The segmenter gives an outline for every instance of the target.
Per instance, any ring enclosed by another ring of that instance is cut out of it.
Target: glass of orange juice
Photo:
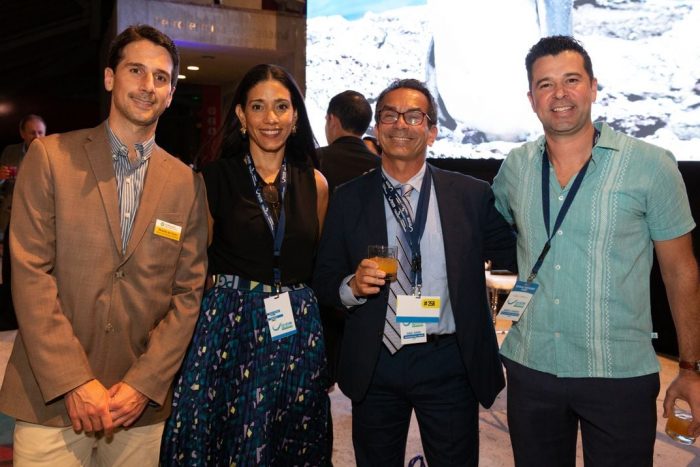
[[[690,408],[686,401],[679,399],[677,399],[674,404],[673,410],[668,418],[665,430],[666,433],[674,440],[687,445],[693,444],[696,438],[690,433],[689,428],[693,418]]]
[[[395,281],[398,267],[397,252],[398,248],[397,246],[375,245],[370,245],[368,248],[368,259],[374,261],[379,264],[379,269],[386,273],[385,281]]]

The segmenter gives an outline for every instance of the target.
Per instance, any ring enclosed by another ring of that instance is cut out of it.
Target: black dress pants
[[[660,387],[658,373],[638,377],[624,378],[561,378],[523,366],[509,359],[503,358],[507,373],[507,416],[516,467],[574,467],[576,463],[576,446],[578,429],[580,424],[585,466],[590,467],[652,467],[657,417],[656,400]]]
[[[411,412],[415,410],[427,462],[430,467],[457,466],[476,466],[478,462],[478,403],[469,384],[458,347],[456,336],[452,335],[433,342],[405,346],[392,356],[382,345],[375,373],[367,394],[361,402],[353,402],[352,422],[353,430],[353,442],[357,466],[403,467]],[[418,453],[408,453],[412,456]]]

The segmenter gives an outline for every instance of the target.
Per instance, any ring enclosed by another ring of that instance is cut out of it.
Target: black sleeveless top
[[[209,274],[235,274],[243,278],[273,285],[273,236],[258,204],[248,170],[242,158],[219,159],[204,167],[203,172],[210,212],[214,220],[213,240],[208,250]],[[318,239],[317,194],[313,166],[303,167],[287,161],[288,181],[284,202],[286,227],[281,250],[280,264],[283,286],[310,281]]]

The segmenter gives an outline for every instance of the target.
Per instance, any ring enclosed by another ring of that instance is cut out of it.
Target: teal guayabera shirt
[[[649,278],[653,255],[653,241],[674,239],[690,231],[696,226],[691,216],[686,190],[673,155],[668,151],[614,131],[605,124],[595,124],[601,133],[582,184],[561,227],[554,236],[551,248],[535,280],[540,286],[524,315],[508,334],[501,351],[504,356],[530,368],[564,377],[632,377],[658,372],[659,366],[651,342],[652,331]],[[493,185],[497,209],[518,229],[518,261],[521,280],[528,276],[547,239],[542,210],[541,170],[544,141],[543,136],[512,151],[502,165]],[[575,177],[561,190],[554,171],[550,167],[550,225],[552,225]]]

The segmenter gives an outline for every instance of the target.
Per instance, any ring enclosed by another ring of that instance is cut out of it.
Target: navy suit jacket
[[[515,268],[515,237],[510,227],[494,207],[494,195],[486,182],[464,175],[431,167],[444,240],[448,286],[459,348],[469,381],[480,403],[489,408],[505,384],[498,352],[498,346],[486,295],[484,260],[491,259],[500,267]],[[331,201],[325,223],[314,275],[314,288],[320,301],[328,305],[341,306],[339,288],[343,279],[354,272],[371,244],[387,244],[387,236],[381,170],[377,169],[339,187]],[[382,344],[382,337],[388,297],[388,287],[384,287],[378,295],[367,297],[366,303],[348,310],[338,372],[338,382],[342,391],[354,401],[362,401],[370,384]]]

